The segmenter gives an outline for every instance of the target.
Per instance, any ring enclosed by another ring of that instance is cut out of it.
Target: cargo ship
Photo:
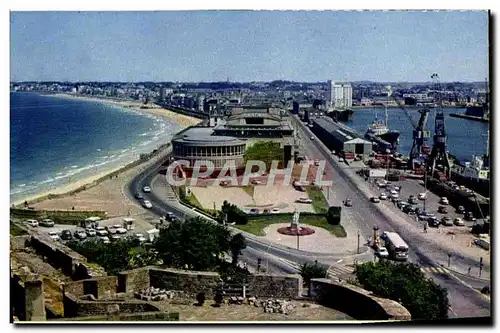
[[[400,132],[395,130],[391,130],[387,125],[387,118],[388,120],[387,111],[387,107],[385,110],[385,122],[379,121],[376,113],[375,119],[372,123],[368,128],[365,134],[365,138],[375,143],[384,144],[380,141],[390,144],[391,150],[395,150],[399,141]]]

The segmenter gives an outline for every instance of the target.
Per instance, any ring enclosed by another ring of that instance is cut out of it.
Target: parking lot
[[[441,221],[441,219],[446,216],[450,217],[452,221],[456,218],[461,218],[464,222],[465,226],[445,226],[441,224],[438,227],[443,227],[452,231],[456,229],[466,229],[478,222],[464,220],[464,214],[456,213],[456,207],[439,203],[441,198],[429,191],[425,191],[425,187],[421,183],[421,181],[411,180],[405,180],[407,181],[392,182],[385,188],[381,188],[375,183],[371,183],[370,186],[377,191],[378,194],[385,193],[390,196],[390,188],[396,186],[402,187],[398,193],[399,199],[407,203],[409,198],[412,194],[416,198],[416,202],[413,207],[424,211],[424,202],[426,212],[435,216],[440,223]],[[423,228],[426,222],[418,218],[417,214],[409,216],[406,214],[409,221],[413,221]],[[392,202],[389,197],[388,200],[381,200],[380,204],[394,207],[397,203]],[[419,200],[418,197],[419,193],[426,193],[426,200]],[[438,212],[439,205],[446,207],[447,213]]]
[[[125,222],[126,217],[117,217],[98,221],[100,227],[108,231],[108,239],[111,239],[109,233],[116,235],[115,240],[124,239],[128,237],[137,237],[137,234],[142,234],[147,240],[148,236],[148,231],[155,229],[153,225],[141,219],[132,219],[133,221],[128,228]],[[57,224],[52,227],[36,226],[38,227],[27,226],[34,233],[46,239],[50,239],[51,235],[48,233],[57,234],[61,243],[65,243],[70,240],[70,239],[60,239],[62,238],[63,231],[67,231],[71,234],[71,240],[79,240],[79,238],[75,237],[75,232],[80,231],[86,234],[85,240],[100,240],[99,236],[92,233],[86,232],[86,228],[82,226],[59,224]],[[117,233],[118,229],[121,233]]]

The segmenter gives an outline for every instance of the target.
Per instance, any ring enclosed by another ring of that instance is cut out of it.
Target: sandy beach
[[[115,100],[95,97],[81,96],[58,93],[50,96],[61,98],[83,100],[102,103],[132,110],[138,112],[149,114],[177,122],[183,128],[195,125],[201,122],[202,120],[179,114],[169,110],[160,107],[154,104],[148,104],[146,108],[140,108],[145,106],[141,101],[135,101]],[[123,168],[127,165],[134,163],[133,161],[126,163],[116,166],[111,169],[103,170],[85,178],[76,180],[51,190],[45,192],[23,197],[11,202],[11,205],[19,205],[26,201],[31,202],[49,195],[63,195],[87,185],[94,185],[90,189],[96,197],[97,200],[100,192],[99,188],[102,184],[95,185],[94,182]],[[59,200],[63,200],[63,198],[47,199],[41,202],[37,203],[37,209],[42,202],[51,202],[50,208],[43,205],[45,209],[71,209],[73,205],[68,206],[68,203],[61,203],[62,207],[55,203]],[[125,171],[125,173],[132,175],[145,165],[152,163],[158,158],[158,156],[133,168]],[[112,179],[121,183],[126,182],[125,177],[119,177],[118,179]],[[84,192],[90,191],[86,189]]]

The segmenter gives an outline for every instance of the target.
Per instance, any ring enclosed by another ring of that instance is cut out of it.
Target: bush
[[[325,278],[328,270],[326,266],[317,263],[313,264],[304,263],[301,267],[300,272],[301,277],[302,275],[304,287],[305,286],[309,286],[311,279],[318,278]]]
[[[355,272],[357,279],[364,289],[374,292],[378,296],[394,300],[402,304],[411,314],[413,320],[423,319],[426,320],[434,320],[447,318],[448,314],[449,302],[446,289],[439,286],[431,279],[426,278],[419,266],[411,263],[395,263],[385,260],[375,262],[369,262],[356,266]]]
[[[330,207],[329,208],[326,217],[329,224],[335,225],[339,225],[341,221],[341,207],[339,206],[332,206]]]
[[[234,204],[230,204],[226,199],[223,203],[221,210],[221,218],[222,220],[224,214],[228,215],[227,216],[227,222],[230,223],[234,222],[239,225],[244,225],[248,223],[248,217],[246,213],[245,213],[235,205]]]
[[[196,298],[198,302],[199,307],[200,306],[203,306],[206,298],[205,297],[205,293],[203,292],[201,292],[197,294]]]

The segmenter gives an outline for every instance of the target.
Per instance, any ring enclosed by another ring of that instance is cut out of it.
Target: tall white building
[[[328,80],[327,82],[326,105],[327,109],[348,109],[352,107],[352,86],[349,84],[335,84],[332,80]]]

